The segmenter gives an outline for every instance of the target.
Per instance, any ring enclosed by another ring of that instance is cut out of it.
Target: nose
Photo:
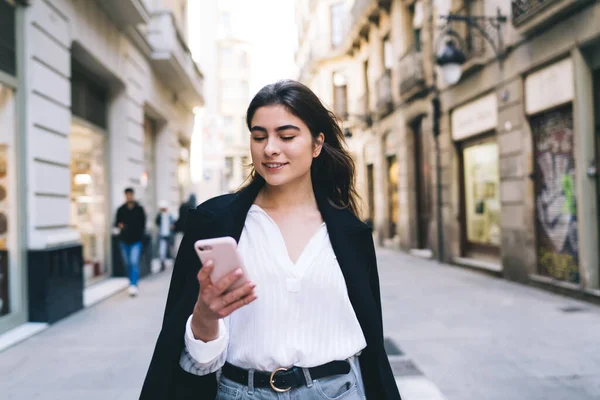
[[[275,139],[269,138],[268,137],[266,146],[264,151],[266,156],[272,156],[276,155],[280,153],[280,150],[277,144]]]

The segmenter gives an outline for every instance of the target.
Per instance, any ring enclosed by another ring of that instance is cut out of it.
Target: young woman
[[[354,186],[354,165],[343,145],[343,135],[334,116],[305,85],[287,80],[266,86],[254,97],[247,111],[253,166],[250,184],[237,193],[210,199],[187,216],[186,230],[173,271],[162,328],[141,395],[141,400],[218,399],[299,399],[396,400],[400,398],[384,347],[380,293],[374,246],[370,230],[357,217],[357,197]],[[223,236],[235,237],[251,282],[233,291],[226,291],[239,277],[237,270],[217,282],[211,282],[212,261],[202,266],[193,248],[195,240]]]

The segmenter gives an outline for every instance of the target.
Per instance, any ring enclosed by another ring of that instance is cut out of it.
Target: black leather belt
[[[254,371],[254,387],[270,387],[277,392],[286,392],[293,388],[296,388],[307,384],[302,367],[292,367],[288,369],[280,368],[270,373],[259,371]],[[333,361],[316,367],[308,368],[312,379],[318,379],[330,376],[346,374],[350,372],[350,364],[346,361]],[[226,362],[222,368],[222,374],[229,379],[240,384],[247,385],[249,372],[245,369],[236,366]]]

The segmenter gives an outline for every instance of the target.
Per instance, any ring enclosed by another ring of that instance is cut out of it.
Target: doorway
[[[84,281],[86,286],[108,277],[110,273],[107,260],[108,248],[108,229],[107,224],[108,218],[106,205],[107,192],[106,149],[106,132],[99,128],[74,116],[72,122],[70,139],[71,155],[71,222],[80,234],[83,247],[84,265]]]
[[[420,117],[411,123],[410,127],[413,133],[414,153],[415,181],[416,204],[417,220],[417,248],[421,249],[425,249],[429,248],[429,229],[432,211],[431,210],[432,203],[431,172],[430,156],[431,152],[431,142],[428,136],[422,133],[422,121],[423,117]]]
[[[399,174],[398,163],[396,155],[387,156],[388,187],[388,198],[389,230],[389,238],[395,238],[398,233],[397,229],[397,225],[399,221],[399,188],[398,184]]]
[[[368,222],[369,220],[372,228],[375,222],[375,201],[374,178],[375,180],[374,173],[374,164],[367,164],[367,173],[368,205]]]

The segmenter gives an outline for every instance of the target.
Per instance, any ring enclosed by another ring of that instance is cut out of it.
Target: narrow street
[[[380,269],[386,336],[398,348],[389,352],[404,400],[560,400],[588,400],[600,398],[600,307],[458,268],[440,265],[390,250],[379,250]],[[57,323],[38,335],[0,353],[0,392],[3,400],[131,400],[137,398],[160,325],[169,279],[168,273],[151,277],[141,282],[141,296],[132,300],[124,292]],[[393,355],[397,349],[404,355]]]

